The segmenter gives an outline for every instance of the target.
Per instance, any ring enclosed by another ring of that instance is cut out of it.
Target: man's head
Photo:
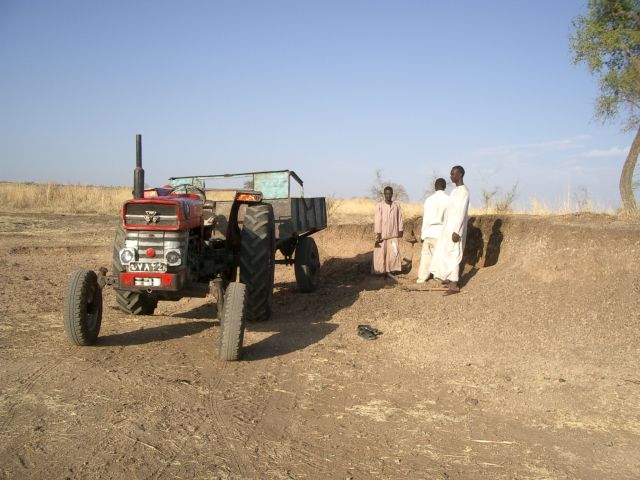
[[[450,178],[452,182],[458,186],[464,184],[463,179],[465,172],[464,168],[458,165],[453,167],[450,174]]]
[[[435,191],[445,190],[446,188],[446,183],[445,179],[441,178],[438,178],[435,182],[435,186],[434,184]]]
[[[392,201],[393,195],[393,191],[392,187],[388,186],[384,188],[384,198],[387,203],[393,202]]]

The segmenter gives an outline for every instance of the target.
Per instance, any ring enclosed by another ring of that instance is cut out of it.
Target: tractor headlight
[[[181,251],[176,249],[171,249],[173,250],[168,250],[165,254],[165,258],[167,262],[168,265],[173,266],[177,266],[181,264],[182,262],[182,255]]]
[[[126,265],[135,260],[136,256],[136,254],[135,249],[129,248],[123,248],[125,249],[121,249],[119,254],[121,263],[124,265]]]

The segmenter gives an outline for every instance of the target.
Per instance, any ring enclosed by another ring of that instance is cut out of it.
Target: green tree
[[[573,20],[574,34],[571,35],[571,47],[574,52],[574,63],[586,63],[591,73],[599,76],[601,94],[596,101],[596,116],[604,121],[613,119],[619,116],[625,116],[625,129],[630,130],[638,129],[623,167],[620,180],[620,191],[624,210],[631,211],[637,209],[633,189],[633,180],[635,167],[640,149],[640,0],[588,0],[586,15],[580,15]]]

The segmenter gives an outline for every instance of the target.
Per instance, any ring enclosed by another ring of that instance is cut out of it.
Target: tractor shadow
[[[259,323],[248,323],[246,329],[251,332],[259,332],[270,335],[253,344],[245,345],[243,352],[243,361],[253,361],[276,357],[303,349],[318,342],[335,330],[339,326],[330,322],[334,315],[341,310],[350,307],[358,298],[361,291],[374,290],[395,286],[393,282],[380,277],[373,277],[370,273],[372,255],[370,251],[351,258],[332,258],[323,263],[321,270],[322,282],[319,288],[313,293],[303,293],[296,291],[295,282],[277,283],[273,306],[274,316],[270,321]]]
[[[146,328],[142,328],[132,331],[109,335],[99,337],[96,346],[128,346],[167,341],[197,334],[216,325],[211,321],[194,321],[187,323],[171,324]]]
[[[197,334],[205,330],[219,325],[216,305],[208,302],[192,308],[171,313],[162,310],[162,302],[160,302],[160,312],[156,311],[155,316],[163,316],[171,318],[193,320],[189,322],[176,323],[151,327],[139,327],[135,330],[111,335],[99,336],[97,346],[124,346],[137,345],[156,342],[162,342]],[[154,316],[139,316],[138,319],[143,320]],[[120,313],[118,306],[113,306],[112,309]]]
[[[188,311],[173,313],[169,316],[173,317],[196,320],[205,319],[213,320],[218,318],[218,314],[217,307],[216,303],[207,302]]]

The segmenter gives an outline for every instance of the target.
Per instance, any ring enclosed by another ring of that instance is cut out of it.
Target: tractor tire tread
[[[242,230],[239,262],[240,266],[240,282],[247,286],[247,319],[254,321],[264,321],[271,318],[275,261],[275,247],[274,234],[275,224],[272,206],[268,204],[260,204],[247,207],[244,219],[244,225]]]
[[[245,322],[245,315],[247,300],[247,290],[244,284],[237,282],[232,282],[227,287],[224,298],[224,305],[222,310],[221,319],[220,347],[219,354],[221,360],[226,361],[235,361],[239,359],[242,353],[242,346],[244,334]]]
[[[87,270],[80,270],[73,273],[65,294],[63,310],[64,328],[67,335],[71,342],[79,346],[85,346],[94,344],[97,339],[101,325],[102,309],[102,295],[97,282],[97,277],[95,272]],[[87,306],[88,298],[91,292],[89,287],[92,282],[94,295],[93,301],[97,303],[96,307],[98,310],[96,323],[92,329],[86,322]]]

